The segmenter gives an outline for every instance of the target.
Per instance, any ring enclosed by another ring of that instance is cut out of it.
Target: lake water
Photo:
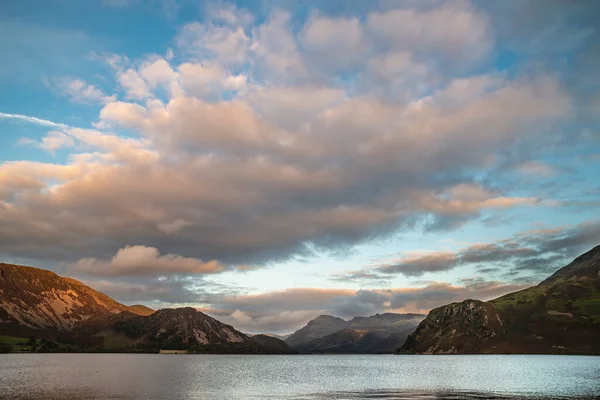
[[[120,354],[0,354],[0,399],[42,399],[46,400],[63,399],[77,400],[90,399],[158,399],[162,400],[205,399],[444,399],[529,398],[533,399],[560,398],[600,398],[600,357],[561,356],[499,355],[456,356],[450,355],[427,356],[361,355],[255,356],[247,355],[144,355]]]

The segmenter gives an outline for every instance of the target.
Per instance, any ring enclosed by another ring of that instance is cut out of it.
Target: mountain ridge
[[[288,338],[287,343],[302,353],[331,353],[356,354],[393,353],[396,348],[401,345],[409,334],[416,328],[418,324],[426,315],[414,314],[378,313],[367,317],[360,316],[347,320],[327,315],[322,315],[308,322],[306,326],[298,330]]]

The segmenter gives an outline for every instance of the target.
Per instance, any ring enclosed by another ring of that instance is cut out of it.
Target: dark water
[[[483,399],[525,398],[530,399],[581,398],[600,398],[600,357],[558,356],[399,356],[386,355],[368,356],[263,356],[84,354],[9,354],[0,356],[0,399],[69,399],[73,400],[94,399],[154,399],[169,400],[192,399]]]

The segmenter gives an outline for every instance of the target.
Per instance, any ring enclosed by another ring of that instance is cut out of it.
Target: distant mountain
[[[36,268],[6,264],[0,264],[0,333],[6,334],[17,333],[30,333],[38,331],[67,331],[72,329],[79,323],[88,319],[93,316],[107,316],[131,309],[130,308],[97,291],[96,291],[73,279],[61,277],[52,272]]]
[[[286,341],[290,346],[295,347],[302,344],[307,343],[312,340],[328,335],[345,328],[347,326],[348,322],[340,318],[327,315],[322,315],[312,320],[304,327],[290,335]]]
[[[400,348],[401,353],[527,353],[562,354],[600,354],[600,277],[600,245],[573,261],[536,286],[486,302],[471,300],[455,303],[434,309]]]
[[[368,317],[356,317],[349,321],[334,317],[326,316],[321,316],[309,322],[307,326],[298,331],[288,338],[287,342],[302,353],[392,353],[403,343],[409,334],[413,332],[419,323],[426,316],[419,314],[402,314],[387,313],[379,314]],[[293,337],[294,341],[289,343]]]

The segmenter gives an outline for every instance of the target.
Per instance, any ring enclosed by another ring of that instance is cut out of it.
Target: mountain
[[[106,316],[129,310],[127,306],[122,304],[99,292],[92,289],[73,279],[61,277],[52,272],[30,267],[7,264],[0,264],[0,333],[9,334],[20,333],[30,333],[38,331],[67,331],[72,329],[79,323],[88,319],[93,316]]]
[[[527,353],[562,354],[600,354],[600,258],[600,246],[597,246],[558,271],[538,285],[518,292],[511,293],[488,302],[469,300],[440,307],[431,311],[427,317],[409,337],[399,351],[406,353]]]
[[[252,338],[217,320],[191,307],[174,309],[161,309],[147,316],[132,316],[115,321],[93,336],[103,339],[102,347],[106,349],[127,351],[136,349],[155,350],[161,349],[184,350],[201,353],[244,353],[267,354],[283,354],[296,352],[284,342],[278,339],[261,335]]]
[[[426,316],[419,314],[402,314],[387,313],[379,314],[368,317],[356,317],[349,321],[345,321],[339,318],[327,316],[321,316],[309,322],[307,326],[298,331],[288,338],[288,343],[302,353],[365,353],[369,354],[380,353],[393,353],[405,340],[409,334],[413,332],[419,323]],[[289,342],[295,336],[294,343]]]
[[[295,348],[297,346],[310,341],[333,333],[346,327],[348,322],[340,318],[327,315],[322,315],[310,321],[306,326],[295,332],[286,340],[287,344]]]

